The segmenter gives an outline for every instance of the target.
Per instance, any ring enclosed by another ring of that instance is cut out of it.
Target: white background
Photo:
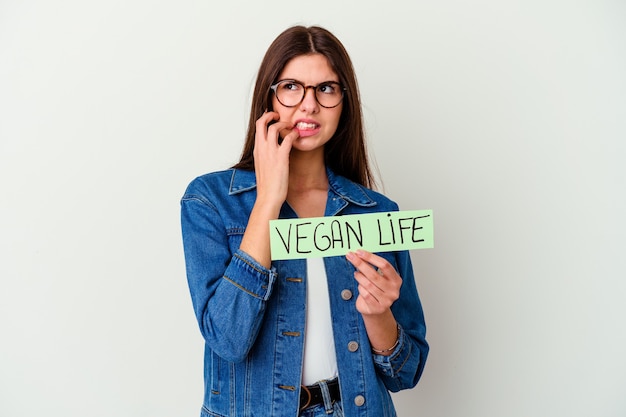
[[[131,417],[198,416],[202,398],[202,344],[187,291],[179,225],[179,200],[188,182],[201,173],[225,168],[237,161],[243,141],[251,89],[260,60],[270,42],[285,28],[297,23],[325,25],[343,41],[354,61],[361,88],[369,142],[387,193],[405,209],[434,209],[436,248],[412,253],[427,320],[431,354],[419,387],[394,396],[401,417],[524,417],[528,416],[615,417],[626,415],[626,229],[626,4],[622,0],[338,1],[239,2],[126,0],[0,1],[0,416]]]

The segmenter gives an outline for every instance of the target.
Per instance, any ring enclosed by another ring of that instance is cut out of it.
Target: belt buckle
[[[301,385],[301,389],[303,389],[306,393],[308,397],[308,398],[305,404],[299,408],[299,411],[301,411],[308,407],[311,401],[312,397],[310,392],[306,386],[305,385]]]

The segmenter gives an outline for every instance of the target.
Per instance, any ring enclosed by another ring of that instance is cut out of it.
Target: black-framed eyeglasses
[[[316,100],[323,108],[333,108],[339,105],[342,101],[346,89],[337,82],[331,81],[323,82],[314,86],[306,86],[295,80],[286,79],[288,80],[281,80],[269,87],[274,93],[277,99],[283,106],[290,107],[294,107],[300,104],[303,100],[308,89],[311,88],[314,90]]]

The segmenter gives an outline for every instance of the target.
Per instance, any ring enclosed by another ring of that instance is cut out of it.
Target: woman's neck
[[[286,200],[299,217],[320,217],[324,215],[328,190],[328,180],[322,152],[320,157],[309,158],[313,155],[300,156],[292,154],[290,159],[289,188]]]
[[[289,178],[289,187],[290,191],[298,192],[304,192],[308,190],[319,189],[327,190],[328,186],[328,181],[323,152],[317,152],[314,156],[310,153],[292,152],[290,159]]]

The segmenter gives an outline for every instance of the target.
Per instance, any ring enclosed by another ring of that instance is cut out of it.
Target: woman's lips
[[[299,122],[295,125],[299,130],[312,129],[313,129],[319,126],[318,125],[317,123]]]
[[[294,129],[298,131],[300,137],[312,136],[318,133],[320,129],[320,125],[314,122],[304,121],[299,121],[295,124]]]

